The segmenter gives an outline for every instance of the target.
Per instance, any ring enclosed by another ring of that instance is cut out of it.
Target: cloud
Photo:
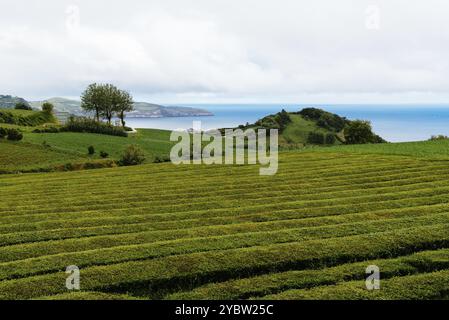
[[[4,92],[32,98],[41,98],[58,95],[77,96],[91,82],[112,82],[131,91],[136,97],[153,97],[166,100],[219,101],[233,100],[294,101],[326,97],[346,102],[345,98],[382,100],[418,97],[440,101],[448,99],[449,75],[449,28],[446,22],[449,5],[445,1],[431,0],[426,2],[345,0],[339,1],[263,1],[243,0],[234,5],[227,1],[143,1],[132,0],[126,3],[75,1],[46,1],[41,5],[33,1],[5,1],[0,16],[0,86]],[[378,21],[378,28],[367,28],[367,22]],[[28,6],[29,11],[19,11],[19,5]]]

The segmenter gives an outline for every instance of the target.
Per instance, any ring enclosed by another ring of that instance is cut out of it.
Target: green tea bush
[[[19,130],[15,129],[8,129],[7,139],[13,141],[19,141],[23,139],[23,135]]]
[[[2,127],[0,127],[0,138],[3,138],[7,136],[8,132],[8,130]]]

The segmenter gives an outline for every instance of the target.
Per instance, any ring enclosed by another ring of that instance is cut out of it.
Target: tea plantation
[[[449,162],[445,159],[435,159],[412,156],[340,151],[336,148],[325,152],[281,152],[278,174],[271,176],[259,176],[259,166],[175,165],[169,163],[69,172],[37,173],[0,175],[0,299],[418,299],[449,298]],[[381,270],[381,290],[370,291],[365,288],[366,266],[375,264]],[[69,264],[80,267],[80,291],[69,291],[66,287],[66,268]]]

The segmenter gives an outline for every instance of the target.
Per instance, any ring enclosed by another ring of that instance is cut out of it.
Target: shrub
[[[155,156],[153,162],[153,163],[157,163],[170,162],[170,158],[165,156]]]
[[[8,132],[8,130],[2,127],[0,127],[0,138],[3,138],[7,136]]]
[[[23,135],[19,130],[15,129],[8,129],[7,133],[7,139],[13,141],[19,141],[23,139]]]
[[[60,131],[61,130],[57,127],[53,126],[51,126],[47,127],[37,128],[32,131],[32,133],[59,133]]]
[[[282,111],[274,115],[270,115],[263,118],[255,122],[255,126],[267,129],[278,129],[281,133],[291,121],[291,119],[288,113],[283,109]],[[244,126],[240,126],[241,129],[245,128]]]
[[[325,143],[328,144],[334,144],[336,140],[336,138],[334,134],[328,133],[327,135],[326,133],[325,139]]]
[[[323,133],[317,132],[310,132],[308,136],[307,142],[311,144],[320,144],[320,145],[325,143],[325,137]]]
[[[307,119],[316,121],[317,125],[323,128],[334,131],[341,131],[345,126],[348,121],[346,119],[335,114],[330,113],[321,109],[315,108],[305,108],[297,113]]]
[[[100,157],[102,158],[106,158],[110,155],[108,153],[104,151],[100,151]]]
[[[95,120],[84,117],[71,117],[65,125],[61,129],[61,131],[76,132],[84,132],[102,134],[127,137],[127,133],[123,129],[122,127],[116,127],[103,123],[96,122]]]
[[[93,146],[89,146],[88,149],[88,153],[89,155],[93,155],[95,152],[95,150]]]
[[[24,102],[19,102],[15,104],[15,109],[20,110],[32,110],[31,106],[28,104]]]
[[[42,106],[42,110],[43,112],[51,114],[52,113],[54,108],[53,104],[52,104],[48,102],[44,102]]]
[[[145,159],[145,157],[143,151],[138,147],[134,145],[129,145],[125,150],[119,162],[120,165],[125,166],[137,165],[143,163]]]
[[[429,141],[440,140],[444,140],[449,139],[448,136],[444,135],[432,135],[430,139],[429,140]]]
[[[345,139],[347,144],[356,144],[377,143],[381,143],[386,142],[382,138],[372,132],[372,128],[370,122],[361,120],[356,120],[350,122],[344,131]]]

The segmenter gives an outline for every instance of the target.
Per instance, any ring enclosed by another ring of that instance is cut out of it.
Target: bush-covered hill
[[[12,109],[0,109],[0,123],[13,124],[23,126],[38,126],[47,123],[55,123],[56,120],[52,113],[48,113],[41,111],[18,110]]]
[[[238,127],[245,130],[249,128],[258,129],[262,128],[269,129],[278,129],[280,134],[280,142],[281,146],[329,145],[350,144],[380,143],[387,142],[374,133],[369,122],[361,120],[349,120],[336,114],[330,113],[324,110],[315,108],[305,108],[297,112],[287,112],[284,110],[276,114],[267,116],[257,121],[253,124],[245,124]]]

